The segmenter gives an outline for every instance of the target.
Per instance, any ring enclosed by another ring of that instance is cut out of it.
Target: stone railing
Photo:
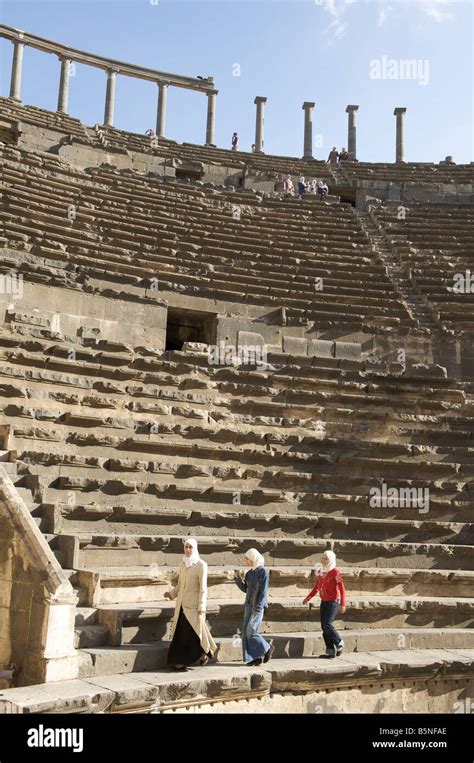
[[[114,126],[114,119],[117,74],[154,82],[158,87],[156,134],[152,138],[165,138],[167,93],[170,86],[201,92],[208,97],[205,145],[215,146],[215,120],[217,91],[214,85],[213,77],[190,77],[152,69],[100,56],[45,39],[11,27],[0,25],[0,36],[11,41],[13,45],[13,55],[9,98],[20,102],[23,55],[26,46],[57,56],[61,64],[60,69],[57,112],[67,114],[70,77],[76,63],[99,68],[107,74],[104,115],[104,125]],[[313,112],[316,104],[311,101],[305,101],[302,107],[304,114],[304,144],[303,159],[313,159]],[[255,141],[251,150],[256,154],[264,152],[264,115],[267,98],[263,96],[257,96],[254,101],[256,108]],[[345,109],[348,116],[347,147],[348,160],[357,161],[356,114],[360,106],[351,104]],[[397,107],[394,112],[396,119],[396,161],[400,163],[404,162],[404,115],[407,108]]]
[[[154,82],[158,87],[157,127],[156,132],[159,138],[165,135],[167,91],[169,86],[187,89],[204,93],[208,98],[206,137],[206,144],[215,145],[215,113],[217,90],[215,90],[212,77],[189,77],[156,70],[111,59],[63,45],[11,27],[0,25],[0,36],[10,40],[14,46],[11,77],[10,98],[20,101],[23,57],[25,45],[47,53],[56,55],[61,62],[57,110],[62,113],[68,113],[68,97],[71,72],[75,63],[91,66],[103,70],[107,75],[104,117],[104,125],[113,125],[114,120],[116,81],[118,74]]]
[[[71,584],[15,487],[0,463],[0,579],[1,601],[0,661],[3,665],[14,660],[20,667],[18,682],[24,685],[76,678],[78,669],[78,654],[74,647],[74,628],[77,599]]]

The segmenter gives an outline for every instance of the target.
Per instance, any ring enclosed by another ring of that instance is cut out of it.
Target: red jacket
[[[336,566],[335,568],[325,575],[319,573],[318,575],[316,584],[306,598],[307,602],[319,592],[322,601],[331,601],[340,599],[341,606],[345,606],[345,589],[341,573]]]

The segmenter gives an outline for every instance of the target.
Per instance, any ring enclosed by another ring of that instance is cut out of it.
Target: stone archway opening
[[[172,308],[168,310],[166,333],[166,339],[165,350],[182,350],[184,343],[191,342],[209,344],[215,341],[216,331],[216,316],[212,314],[183,309]]]

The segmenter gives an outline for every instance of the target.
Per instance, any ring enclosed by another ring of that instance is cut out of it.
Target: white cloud
[[[359,1],[360,0],[322,0],[322,7],[332,16],[332,20],[324,32],[327,36],[327,44],[331,44],[334,40],[338,40],[344,37],[347,30],[348,24],[342,20],[347,8]],[[318,5],[321,5],[321,0],[319,0]]]
[[[450,0],[423,0],[422,4],[423,8],[422,9],[427,16],[431,18],[437,23],[442,23],[453,18],[453,14],[446,9],[451,4]]]
[[[377,23],[379,27],[384,26],[391,15],[395,14],[402,6],[411,11],[418,10],[433,21],[439,24],[450,20],[454,17],[450,9],[458,0],[395,0],[395,5],[388,5],[386,0],[315,0],[316,4],[320,6],[333,18],[325,31],[328,38],[328,44],[345,36],[349,24],[345,17],[348,8],[357,4],[368,3],[377,9]]]
[[[341,39],[345,35],[347,28],[347,23],[343,23],[339,18],[335,18],[328,26],[327,30],[330,34],[331,38],[336,39]]]

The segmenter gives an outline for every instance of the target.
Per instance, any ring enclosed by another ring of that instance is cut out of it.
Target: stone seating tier
[[[474,311],[470,309],[474,301],[474,294],[471,290],[469,275],[474,273],[474,208],[468,205],[416,204],[406,205],[404,214],[400,216],[398,205],[386,204],[372,208],[373,219],[381,228],[399,260],[405,269],[415,290],[430,309],[442,328],[462,333],[471,333],[474,329]],[[467,285],[464,291],[455,291],[455,279],[462,275]]]

